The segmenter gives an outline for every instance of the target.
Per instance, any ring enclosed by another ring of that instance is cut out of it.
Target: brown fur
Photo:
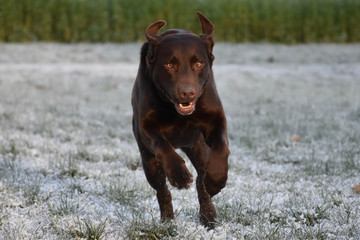
[[[138,144],[146,177],[149,183],[156,191],[162,220],[170,219],[174,217],[171,195],[166,184],[166,177],[171,185],[180,189],[189,188],[194,178],[187,168],[183,159],[175,152],[174,148],[180,148],[187,155],[197,171],[196,184],[200,206],[200,220],[206,226],[212,228],[216,220],[217,214],[211,198],[224,188],[227,180],[228,162],[229,153],[227,136],[225,115],[215,85],[212,69],[212,65],[214,58],[212,51],[214,45],[213,34],[213,24],[198,11],[203,33],[199,36],[183,30],[168,30],[158,36],[158,30],[165,25],[166,21],[158,21],[150,25],[146,31],[147,42],[142,47],[140,64],[132,95],[133,117],[133,131]]]

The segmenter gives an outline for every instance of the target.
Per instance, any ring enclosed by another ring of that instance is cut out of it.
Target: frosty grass
[[[178,190],[171,188],[176,218],[172,221],[161,224],[155,193],[148,184],[142,170],[139,154],[131,129],[132,110],[130,104],[131,89],[137,72],[140,44],[83,44],[69,45],[40,43],[36,44],[0,44],[0,239],[7,239],[267,239],[360,239],[360,196],[352,188],[360,183],[360,45],[300,45],[294,46],[259,44],[216,44],[214,70],[217,85],[227,116],[231,152],[228,185],[213,199],[217,208],[219,224],[214,230],[208,231],[199,223],[197,194],[193,183],[191,190]],[[196,175],[193,167],[187,161],[190,171]]]

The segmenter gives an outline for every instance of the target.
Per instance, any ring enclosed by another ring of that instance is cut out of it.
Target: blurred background
[[[200,28],[195,11],[200,10],[213,22],[216,28],[216,41],[243,42],[269,42],[293,44],[298,43],[326,42],[347,43],[360,41],[360,0],[174,0],[170,1],[152,0],[23,0],[0,0],[0,42],[31,42],[35,41],[48,42],[64,42],[68,43],[81,42],[131,42],[144,40],[144,31],[149,24],[157,20],[163,19],[167,21],[169,28],[184,28],[199,34]]]

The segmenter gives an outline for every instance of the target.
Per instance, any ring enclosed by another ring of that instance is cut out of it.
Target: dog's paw
[[[217,214],[214,206],[212,202],[209,197],[209,201],[205,202],[202,202],[201,206],[200,204],[200,209],[199,216],[201,224],[208,228],[210,231],[210,229],[214,229],[217,223]]]
[[[171,185],[179,189],[188,189],[193,181],[193,176],[186,167],[185,164],[173,169],[171,172],[170,176],[168,176],[168,179]]]

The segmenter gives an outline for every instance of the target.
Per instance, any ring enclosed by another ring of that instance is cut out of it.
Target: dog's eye
[[[174,64],[172,63],[167,63],[166,65],[165,63],[165,67],[168,69],[174,69]]]
[[[194,66],[196,68],[194,69],[199,69],[203,67],[203,63],[198,61],[199,62],[196,62]]]

